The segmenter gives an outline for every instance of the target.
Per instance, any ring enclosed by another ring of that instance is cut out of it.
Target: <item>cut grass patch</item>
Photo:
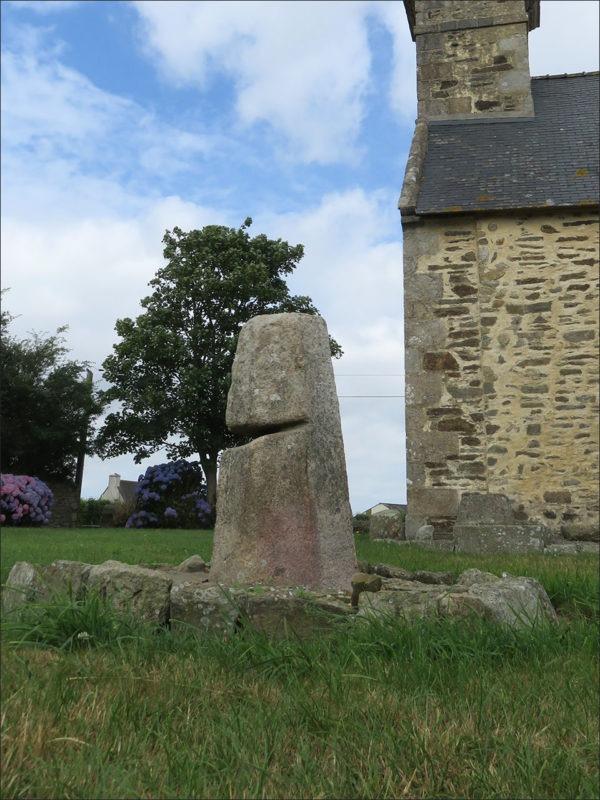
[[[4,627],[2,652],[3,734],[2,798],[230,798],[320,797],[393,798],[401,797],[598,798],[598,628],[590,615],[598,605],[598,560],[592,557],[500,556],[464,556],[375,543],[357,538],[358,558],[415,569],[451,570],[457,574],[468,567],[537,577],[565,613],[557,626],[515,632],[478,621],[425,621],[407,626],[387,619],[370,625],[344,624],[332,634],[307,641],[273,641],[247,628],[228,640],[218,636],[176,637],[115,616],[92,595],[80,603],[59,603],[29,608],[26,617]],[[17,559],[46,564],[59,557],[97,563],[113,557],[129,563],[150,562],[178,563],[194,552],[209,560],[212,535],[196,531],[86,530],[2,530],[2,576]]]

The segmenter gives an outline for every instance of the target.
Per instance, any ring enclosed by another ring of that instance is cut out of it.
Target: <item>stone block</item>
[[[408,494],[408,501],[409,513],[414,516],[425,518],[440,517],[455,517],[458,509],[458,492],[456,489],[444,487],[409,487]]]
[[[550,539],[550,533],[546,527],[540,524],[505,524],[482,523],[471,525],[457,523],[454,527],[455,550],[459,552],[476,553],[519,553],[542,552]]]
[[[448,456],[457,456],[459,453],[459,438],[457,434],[453,432],[423,431],[416,431],[412,430],[412,440],[408,442],[407,449],[407,456],[412,460],[423,462],[434,462],[443,463]]]
[[[27,562],[18,562],[14,564],[9,574],[2,596],[2,606],[5,613],[12,612],[27,603],[36,602],[46,602],[58,597],[71,597],[79,600],[83,595],[91,566],[82,562],[58,560],[49,565],[40,566],[31,564]]]
[[[406,378],[406,405],[427,406],[436,406],[441,400],[443,389],[443,376],[438,373],[425,374],[423,373],[407,373]]]
[[[591,522],[586,524],[582,524],[564,523],[561,527],[562,536],[566,539],[572,541],[581,541],[596,542],[600,540],[600,529],[598,525]]]
[[[458,525],[471,525],[485,523],[509,525],[514,522],[513,512],[509,499],[505,495],[497,493],[485,493],[467,492],[462,494],[458,509],[457,520]]]
[[[170,593],[172,580],[169,576],[158,571],[115,561],[107,561],[102,564],[93,566],[89,570],[87,585],[89,590],[98,592],[117,612],[129,614],[145,622],[165,625],[169,619]]]

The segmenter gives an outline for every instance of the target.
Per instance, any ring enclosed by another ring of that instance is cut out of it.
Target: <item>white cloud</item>
[[[414,95],[404,87],[404,70],[413,56],[413,47],[402,23],[405,14],[398,3],[340,2],[138,2],[134,3],[142,21],[145,47],[153,57],[157,56],[164,75],[172,81],[204,87],[214,73],[222,72],[233,78],[237,94],[236,107],[240,124],[266,123],[286,138],[288,150],[302,160],[326,163],[347,160],[356,156],[355,143],[360,127],[371,76],[371,58],[366,20],[371,13],[392,25],[398,35],[395,53],[397,68],[393,95],[397,106],[404,108],[407,96],[414,106]],[[404,52],[407,42],[410,47],[406,59]]]
[[[57,191],[81,206],[82,199],[65,190],[75,176],[85,175],[90,202],[95,190],[101,197],[107,182],[125,194],[127,185],[167,179],[178,173],[190,170],[190,165],[198,166],[217,145],[216,138],[180,129],[161,121],[136,103],[100,89],[80,73],[63,65],[59,59],[60,45],[49,46],[46,41],[47,32],[28,26],[13,28],[13,37],[3,52],[2,97],[3,182],[20,188],[18,192],[4,194],[10,207],[25,195],[24,187],[30,182],[42,188],[43,197],[35,203],[47,212],[58,210],[56,204],[49,202],[48,191]],[[29,200],[36,194],[28,192]]]
[[[597,70],[599,61],[599,24],[600,3],[595,0],[542,0],[540,11],[540,27],[530,34],[530,63],[532,75],[555,74]]]
[[[12,288],[6,302],[11,311],[23,315],[14,325],[21,335],[31,328],[50,331],[67,321],[70,326],[67,340],[75,357],[94,361],[96,369],[112,347],[116,318],[136,315],[148,281],[162,262],[161,234],[176,223],[185,229],[214,223],[237,224],[217,209],[200,207],[173,197],[149,203],[142,213],[121,218],[112,212],[108,195],[106,216],[30,222],[25,219],[4,219],[2,241],[3,282]],[[389,211],[386,196],[357,190],[325,197],[320,204],[301,213],[255,220],[255,231],[303,242],[307,253],[293,282],[293,290],[311,295],[344,348],[345,356],[335,364],[340,394],[403,394],[402,378],[362,378],[364,374],[402,375],[403,367],[401,295],[401,249],[399,243],[399,220]],[[383,498],[402,499],[404,480],[403,425],[403,399],[345,399],[340,400],[353,507],[360,510]],[[89,458],[84,477],[84,495],[96,496],[102,491],[108,473],[115,470],[128,478],[136,478],[140,469],[129,456],[103,462]]]

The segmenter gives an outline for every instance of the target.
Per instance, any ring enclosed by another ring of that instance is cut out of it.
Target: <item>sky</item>
[[[401,0],[287,2],[177,2],[7,1],[2,1],[2,287],[10,287],[3,304],[16,317],[13,333],[51,332],[68,323],[67,342],[73,358],[90,361],[96,381],[102,386],[101,365],[116,340],[115,320],[137,315],[149,281],[163,262],[161,241],[166,228],[194,229],[209,224],[239,226],[248,215],[254,220],[251,232],[305,245],[305,256],[289,283],[292,292],[310,295],[345,354],[334,363],[346,453],[351,504],[355,514],[379,502],[406,501],[403,352],[402,234],[397,204],[416,114],[414,49]],[[598,70],[598,1],[541,0],[541,27],[530,35],[531,73],[535,75]],[[111,459],[87,458],[81,495],[98,498],[113,471],[134,481],[147,465],[165,460],[161,452],[137,466],[131,454]]]

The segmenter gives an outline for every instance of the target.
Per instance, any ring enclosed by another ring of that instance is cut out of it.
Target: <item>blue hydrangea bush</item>
[[[212,517],[211,507],[206,499],[206,487],[202,471],[198,462],[190,462],[183,459],[177,461],[148,467],[143,475],[139,476],[136,490],[136,508],[127,521],[126,528],[200,528],[210,526]]]

